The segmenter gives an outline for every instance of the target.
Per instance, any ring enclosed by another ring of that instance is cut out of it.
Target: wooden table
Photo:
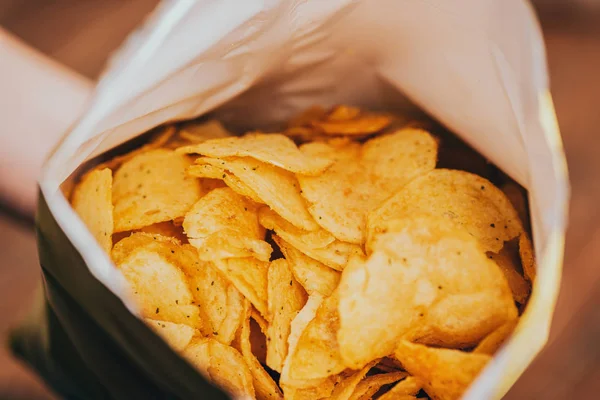
[[[542,399],[599,398],[600,384],[600,306],[600,252],[600,154],[600,135],[596,131],[600,123],[598,96],[600,92],[600,29],[593,27],[600,19],[596,12],[576,13],[570,8],[551,8],[541,14],[546,37],[552,88],[568,160],[572,187],[572,197],[563,280],[549,344],[505,398],[510,399]],[[0,5],[0,24],[51,56],[93,79],[97,77],[108,54],[154,5],[158,0],[25,0],[4,0]],[[0,335],[27,307],[28,301],[39,276],[32,227],[26,222],[18,222],[4,211],[0,216],[0,252],[2,259],[0,270]],[[44,399],[51,397],[42,384],[19,363],[11,359],[5,351],[0,351],[0,398]],[[554,5],[568,5],[573,2],[541,1]]]

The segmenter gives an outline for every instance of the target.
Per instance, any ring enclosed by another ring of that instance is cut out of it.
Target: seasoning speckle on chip
[[[501,174],[492,175],[484,159],[454,139],[446,146],[421,123],[407,123],[406,118],[339,105],[332,108],[313,107],[292,119],[281,133],[250,132],[239,137],[215,121],[178,123],[159,128],[147,144],[108,160],[83,174],[71,197],[72,206],[125,279],[144,323],[209,381],[234,398],[265,400],[414,400],[426,394],[431,399],[458,399],[517,327],[520,313],[526,306],[537,274],[524,189]],[[439,152],[441,164],[459,169],[436,168]],[[478,160],[462,160],[474,154]],[[481,176],[463,170],[477,171]]]

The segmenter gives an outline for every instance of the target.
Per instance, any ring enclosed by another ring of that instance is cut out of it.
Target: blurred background
[[[508,394],[505,399],[596,399],[600,390],[600,253],[600,158],[597,153],[600,149],[600,115],[598,101],[600,94],[600,0],[535,0],[534,4],[542,24],[546,42],[552,90],[569,165],[572,188],[572,198],[562,287],[547,347]],[[82,85],[91,85],[98,77],[109,55],[157,4],[159,0],[0,0],[0,26],[41,52],[83,76]],[[0,333],[3,339],[10,326],[16,323],[27,309],[39,279],[32,215],[25,209],[18,210],[4,202],[0,204]],[[6,349],[0,348],[0,399],[39,399],[56,398],[26,367],[10,357]],[[7,156],[0,147],[0,158]],[[11,134],[5,131],[1,135]]]

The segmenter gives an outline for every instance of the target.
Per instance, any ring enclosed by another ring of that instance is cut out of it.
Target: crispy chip
[[[112,252],[113,260],[132,288],[133,297],[141,308],[142,317],[187,324],[196,327],[198,322],[197,307],[192,305],[192,295],[187,283],[186,276],[181,268],[193,255],[186,254],[186,249],[182,248],[176,240],[158,235],[153,235],[142,233],[135,233],[116,244]]]
[[[523,232],[519,238],[519,252],[525,277],[530,283],[534,282],[536,275],[536,263],[532,243],[527,233]]]
[[[392,120],[390,116],[382,114],[362,112],[358,109],[354,107],[345,106],[341,105],[334,108],[329,114],[327,118],[323,120],[313,121],[312,125],[316,127],[325,134],[336,135],[361,135],[379,132],[390,124]]]
[[[272,262],[269,267],[268,276],[268,319],[270,322],[267,332],[267,365],[272,369],[281,373],[284,359],[287,356],[288,346],[287,340],[290,333],[290,325],[292,321],[305,304],[307,300],[307,295],[302,287],[295,279],[289,267],[288,262],[284,259],[279,259]]]
[[[452,349],[432,348],[402,340],[396,349],[395,354],[410,374],[422,380],[425,390],[430,397],[441,400],[455,400],[461,397],[470,384],[491,359],[488,355],[468,353]]]
[[[288,124],[288,128],[296,127],[300,127],[305,126],[315,121],[325,118],[327,114],[327,112],[323,107],[319,106],[313,106],[304,110],[295,116],[291,118]]]
[[[198,248],[200,255],[204,260],[213,261],[223,258],[256,256],[260,260],[269,261],[272,250],[271,246],[263,240],[265,234],[264,230],[258,222],[257,211],[257,205],[253,202],[238,194],[229,188],[221,188],[213,190],[198,200],[187,213],[182,224],[191,244]]]
[[[339,302],[340,328],[337,336],[342,356],[347,367],[360,368],[372,359],[385,356],[391,353],[397,340],[401,338],[412,338],[423,343],[453,347],[465,347],[474,345],[485,336],[501,325],[516,318],[517,312],[510,289],[502,273],[493,261],[489,260],[482,251],[476,239],[450,220],[438,217],[412,215],[388,225],[389,232],[380,236],[375,250],[365,262],[354,259],[345,268],[339,286]]]
[[[258,361],[262,364],[266,365],[266,353],[267,349],[265,332],[263,332],[259,322],[255,318],[254,312],[250,322],[250,336],[251,348],[252,352]]]
[[[326,266],[320,262],[309,257],[286,242],[275,234],[272,238],[279,247],[286,259],[295,279],[300,283],[309,295],[318,294],[328,298],[338,285],[341,276],[340,272]]]
[[[225,159],[201,158],[196,161],[197,165],[210,165],[226,169],[243,183],[252,189],[261,200],[259,202],[267,205],[285,219],[297,227],[311,231],[319,228],[307,210],[305,202],[300,193],[298,181],[294,175],[282,169],[248,158],[235,158]],[[229,185],[229,179],[224,181]],[[237,191],[235,186],[230,187]]]
[[[275,231],[276,234],[289,244],[308,256],[336,270],[343,270],[350,257],[356,255],[364,255],[361,247],[355,244],[340,241],[335,239],[328,244],[323,246],[329,239],[330,235],[324,231],[309,232],[296,228],[272,211],[265,207],[259,210],[259,222],[266,228]]]
[[[523,230],[522,224],[514,208],[504,194],[490,182],[476,175],[462,171],[437,169],[413,180],[395,195],[389,199],[378,209],[369,214],[367,228],[367,252],[371,252],[378,235],[386,231],[387,221],[411,214],[422,213],[444,217],[461,225],[472,235],[478,239],[484,251],[499,252],[504,242],[519,236]]]
[[[113,193],[115,232],[139,229],[159,222],[168,221],[184,215],[199,198],[201,194],[200,182],[196,179],[186,175],[185,170],[190,164],[189,160],[184,156],[165,149],[158,149],[143,153],[124,163],[114,176]]]
[[[527,206],[526,191],[521,186],[513,182],[509,182],[501,186],[501,189],[506,196],[509,200],[517,212],[523,224],[526,231],[530,229],[529,223],[528,204]]]
[[[339,328],[339,318],[337,309],[338,296],[336,292],[324,300],[316,312],[315,316],[301,333],[294,348],[290,346],[289,355],[286,361],[289,365],[289,377],[293,380],[307,380],[322,379],[337,374],[345,369],[341,356],[336,335]]]
[[[188,241],[186,236],[181,226],[177,226],[171,221],[166,221],[147,226],[140,229],[139,232],[142,232],[150,234],[158,234],[163,236],[170,237],[174,238],[178,240],[182,243],[187,243]]]
[[[250,370],[241,354],[233,348],[210,338],[203,338],[195,341],[184,350],[183,355],[190,363],[210,381],[217,386],[221,388],[234,398],[244,398],[248,396],[255,399],[255,393],[253,385],[253,378]]]
[[[192,338],[196,332],[196,330],[188,325],[172,323],[172,322],[148,319],[145,319],[146,324],[158,335],[177,352],[181,351],[191,342]]]
[[[332,400],[349,400],[357,387],[369,371],[379,360],[374,360],[358,371],[344,372],[340,374],[342,378],[333,391],[329,399]]]
[[[326,158],[316,157],[308,157],[299,151],[294,142],[284,135],[280,134],[271,134],[253,133],[240,137],[232,137],[221,139],[210,140],[200,144],[181,148],[177,151],[184,153],[194,153],[216,158],[237,157],[251,158],[270,165],[295,173],[309,175],[316,175],[321,173],[331,165],[332,161]]]
[[[213,180],[217,180],[221,179],[224,184],[232,189],[239,194],[245,196],[258,203],[262,203],[263,202],[254,190],[221,166],[205,164],[200,165],[193,165],[189,167],[187,171],[188,175],[196,177],[212,179]],[[204,182],[206,179],[202,179]]]
[[[269,263],[249,257],[247,258],[232,258],[216,261],[215,265],[222,273],[252,304],[263,316],[268,316],[267,305],[267,279]]]
[[[406,377],[408,373],[401,371],[387,373],[374,375],[368,377],[359,383],[349,400],[369,400],[384,386],[398,381]]]
[[[517,324],[518,320],[514,320],[506,323],[498,328],[483,339],[472,352],[476,353],[492,355],[499,349],[513,332]]]
[[[487,253],[488,257],[489,258],[495,261],[502,271],[510,287],[513,294],[514,300],[520,304],[525,304],[529,296],[531,289],[530,283],[525,279],[520,271],[520,260],[517,247],[513,245],[513,241],[510,241],[505,243],[505,244],[501,251],[497,254],[490,252]]]
[[[112,246],[113,222],[112,188],[113,182],[111,170],[105,168],[101,170],[96,169],[86,174],[74,190],[72,198],[72,204],[74,209],[96,239],[103,250],[110,254]]]
[[[306,176],[298,176],[302,194],[309,204],[309,211],[319,225],[331,233],[339,240],[360,244],[365,243],[365,228],[367,213],[376,208],[413,178],[429,171],[435,167],[437,152],[437,142],[427,131],[409,128],[399,130],[393,133],[371,139],[362,146],[354,142],[338,145],[315,142],[301,146],[302,153],[312,156],[327,156],[336,161],[327,171],[316,177]]]
[[[283,399],[283,394],[277,385],[259,362],[252,352],[251,338],[250,311],[250,305],[246,300],[246,315],[239,332],[239,341],[240,351],[250,370],[253,377],[254,386],[257,400]]]
[[[201,184],[203,189],[208,193],[214,189],[227,187],[223,180],[219,179],[205,178],[206,179],[201,179]]]
[[[409,376],[399,382],[387,392],[380,397],[379,396],[379,400],[407,400],[414,399],[416,394],[423,388],[423,382],[419,379],[412,376]]]
[[[226,129],[218,120],[211,120],[203,123],[189,123],[182,127],[178,134],[179,137],[191,143],[201,143],[208,140],[226,138],[234,135]]]
[[[243,297],[235,287],[210,263],[201,261],[197,257],[193,261],[182,264],[182,268],[187,276],[192,295],[195,303],[201,311],[204,324],[200,329],[203,335],[212,337],[222,343],[227,344],[231,343],[242,321],[243,315]],[[188,254],[192,254],[196,251],[192,246],[187,245]]]

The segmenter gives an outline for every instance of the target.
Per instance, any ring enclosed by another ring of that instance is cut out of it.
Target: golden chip
[[[327,171],[318,176],[298,176],[302,194],[309,204],[309,211],[320,226],[334,235],[337,239],[352,243],[363,244],[366,236],[366,219],[368,212],[378,207],[388,198],[393,195],[410,180],[433,169],[437,158],[437,142],[429,133],[423,130],[407,128],[369,140],[362,146],[355,142],[348,142],[338,145],[315,142],[303,145],[301,149],[303,153],[312,156],[328,156],[336,161]]]
[[[264,261],[268,261],[272,250],[269,244],[263,240],[265,232],[258,221],[256,204],[228,188],[220,188],[213,190],[197,201],[187,213],[183,223],[183,227],[191,244],[198,248],[201,257],[206,260],[211,261],[223,258],[255,256]]]
[[[186,236],[181,226],[177,226],[171,221],[166,221],[146,226],[140,229],[139,232],[142,232],[150,234],[158,234],[166,237],[170,237],[174,238],[178,240],[182,243],[187,243],[188,241]]]
[[[338,301],[338,296],[335,291],[331,296],[323,300],[314,317],[301,333],[294,348],[290,346],[289,355],[285,362],[289,364],[289,377],[293,380],[309,380],[322,379],[339,373],[346,368],[341,357],[336,334],[339,330]]]
[[[490,252],[487,253],[488,257],[489,258],[495,261],[502,271],[510,287],[513,294],[514,300],[520,304],[525,304],[529,296],[531,289],[531,285],[525,279],[520,271],[520,260],[518,252],[512,241],[510,241],[505,243],[505,244],[501,251],[497,254]]]
[[[263,332],[259,322],[255,318],[255,314],[251,313],[252,317],[250,323],[250,336],[251,348],[252,352],[258,361],[262,364],[266,365],[266,353],[267,349],[266,340],[266,332],[267,331]]]
[[[309,231],[319,229],[317,225],[307,210],[305,202],[300,193],[298,181],[293,174],[277,167],[272,166],[250,158],[233,158],[225,159],[201,158],[196,161],[197,165],[209,165],[226,169],[254,192],[260,198],[259,202],[267,205],[285,219],[297,227]],[[229,180],[225,178],[225,183],[229,185]],[[231,186],[234,191],[237,187]]]
[[[101,170],[96,169],[86,174],[73,192],[72,203],[74,209],[96,239],[103,250],[110,254],[112,246],[113,222],[112,188],[113,182],[111,170],[105,168]]]
[[[130,285],[133,297],[141,308],[141,313],[144,317],[179,323],[189,324],[194,327],[197,322],[197,307],[192,305],[192,295],[187,282],[186,276],[180,267],[186,262],[185,252],[174,239],[142,233],[135,233],[115,244],[112,254],[113,260]],[[190,316],[189,309],[195,310]]]
[[[318,294],[328,298],[338,285],[341,276],[340,272],[326,266],[320,262],[309,257],[292,246],[276,235],[274,234],[272,238],[279,247],[286,259],[295,279],[300,283],[309,295]]]
[[[187,325],[174,323],[166,321],[147,319],[146,317],[145,321],[148,326],[168,344],[176,351],[179,352],[183,350],[191,341],[196,332],[195,329]]]
[[[375,133],[380,131],[389,125],[392,121],[390,116],[382,114],[362,112],[357,108],[346,106],[338,106],[329,113],[327,118],[323,120],[313,121],[312,125],[316,127],[325,134],[336,135],[361,135]]]
[[[247,197],[257,203],[261,203],[263,202],[258,196],[254,190],[221,166],[222,165],[215,165],[203,164],[201,165],[193,165],[188,168],[187,172],[190,176],[202,178],[207,178],[213,180],[221,180],[227,186],[233,189],[237,193]],[[204,182],[206,179],[202,179]]]
[[[246,315],[239,332],[239,341],[240,351],[250,370],[253,377],[254,386],[257,400],[283,399],[283,395],[280,389],[253,354],[251,345],[250,306],[246,300]]]
[[[506,323],[498,328],[483,339],[472,352],[476,353],[493,355],[504,343],[510,336],[513,332],[515,328],[518,321],[514,320]]]
[[[267,279],[269,263],[258,260],[251,257],[246,258],[232,258],[220,260],[215,262],[216,266],[222,273],[252,304],[263,316],[268,316],[267,305]]]
[[[478,239],[484,251],[499,252],[505,242],[519,236],[523,230],[522,224],[514,208],[504,194],[490,182],[476,175],[462,171],[437,169],[413,180],[380,207],[369,214],[367,228],[367,253],[372,250],[378,235],[386,231],[386,221],[417,213],[423,213],[446,218],[460,224],[472,235]]]
[[[375,360],[368,364],[359,371],[349,371],[341,373],[341,378],[340,382],[336,385],[329,399],[332,400],[349,400],[353,394],[356,389],[358,385],[363,379],[369,371],[379,360]]]
[[[509,200],[517,212],[523,224],[526,231],[529,231],[530,226],[529,225],[528,208],[526,194],[525,190],[520,186],[512,181],[501,186],[501,189],[506,196]]]
[[[491,359],[488,355],[468,353],[454,349],[431,348],[401,340],[395,352],[396,358],[400,361],[409,373],[423,382],[424,389],[430,397],[441,400],[455,400],[461,397],[471,383]]]
[[[178,132],[178,136],[182,139],[195,144],[204,142],[208,140],[226,138],[234,135],[226,129],[218,120],[211,120],[204,123],[188,123]]]
[[[241,354],[233,348],[210,338],[198,339],[187,347],[183,353],[184,357],[200,372],[211,382],[225,391],[234,398],[244,398],[248,396],[255,399],[255,394],[252,375],[250,370]]]
[[[523,271],[525,276],[530,283],[534,282],[536,275],[536,263],[531,240],[526,232],[522,232],[519,238],[519,253],[521,258],[522,266]]]
[[[259,209],[259,222],[266,228],[272,230],[285,241],[308,256],[319,261],[327,266],[339,271],[343,270],[350,257],[355,255],[362,256],[363,252],[361,247],[355,244],[334,240],[324,246],[330,236],[327,232],[309,232],[296,228],[272,211],[266,208]]]
[[[399,382],[387,392],[380,397],[379,396],[379,400],[408,400],[415,399],[415,395],[423,388],[423,384],[421,380],[412,376],[409,376]]]
[[[331,160],[321,157],[308,157],[301,152],[293,141],[281,134],[271,134],[253,133],[238,137],[232,137],[221,139],[210,140],[197,145],[184,147],[177,151],[184,153],[194,153],[216,158],[241,157],[254,159],[263,163],[280,168],[289,172],[307,175],[316,175],[321,173],[332,164]]]
[[[387,373],[374,375],[368,377],[359,383],[349,400],[369,400],[384,386],[398,381],[406,377],[408,373],[401,371]]]
[[[510,289],[502,273],[495,263],[486,257],[475,238],[448,219],[437,217],[412,215],[389,225],[389,232],[381,235],[373,252],[367,260],[353,259],[343,272],[339,287],[339,307],[340,327],[337,337],[345,365],[350,368],[360,368],[373,359],[389,355],[400,338],[414,339],[423,343],[458,348],[472,346],[499,326],[518,317]]]
[[[158,149],[149,151],[139,155],[124,163],[114,176],[113,193],[115,232],[139,229],[152,224],[171,220],[183,216],[201,196],[201,188],[200,183],[197,179],[187,176],[185,172],[190,162],[186,157],[165,149]]]
[[[279,259],[272,262],[269,267],[268,274],[268,320],[270,321],[267,332],[267,365],[272,369],[281,373],[284,360],[287,355],[288,347],[288,337],[290,333],[290,325],[292,321],[305,304],[307,300],[307,296],[304,290],[295,279],[289,267],[288,262],[284,259]]]

